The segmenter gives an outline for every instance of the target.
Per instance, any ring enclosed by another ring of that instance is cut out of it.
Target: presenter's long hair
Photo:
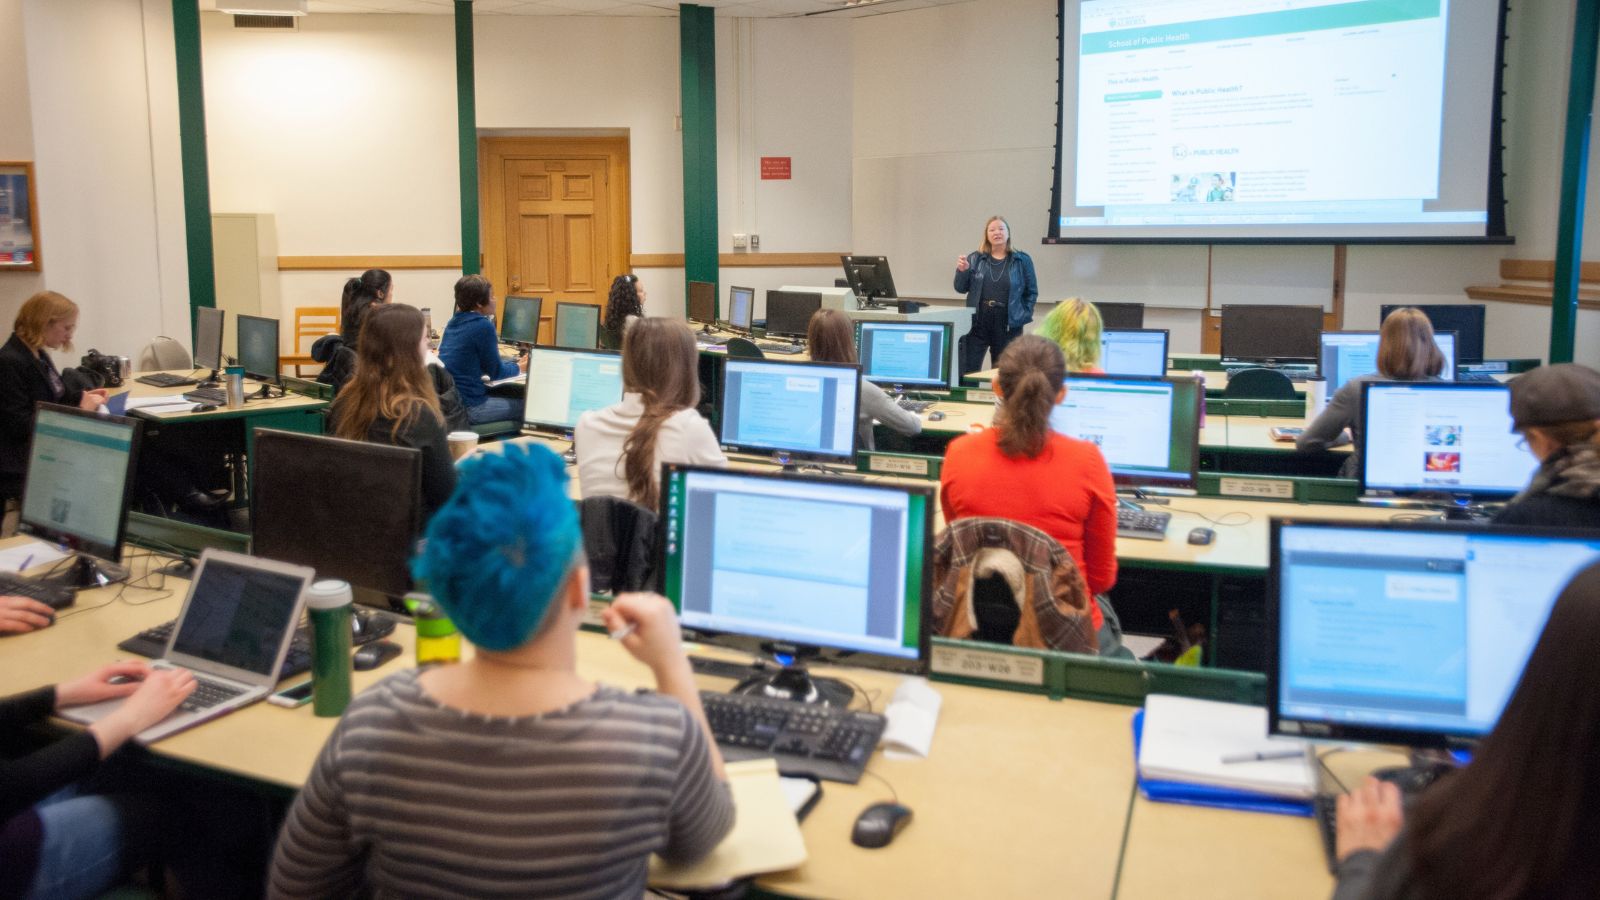
[[[1408,818],[1409,850],[1416,881],[1428,897],[1479,900],[1532,897],[1560,900],[1600,897],[1600,854],[1593,843],[1600,831],[1600,654],[1600,565],[1592,565],[1580,572],[1562,591],[1493,732],[1482,742],[1469,766],[1422,794]]]
[[[834,309],[819,309],[809,320],[807,330],[807,349],[810,359],[816,362],[843,363],[858,363],[854,338],[854,328],[850,319],[843,311]]]
[[[1422,311],[1414,307],[1406,307],[1392,312],[1382,323],[1377,363],[1380,374],[1390,379],[1411,381],[1440,375],[1444,364],[1444,356],[1437,346],[1431,322]]]
[[[624,443],[621,462],[631,501],[652,509],[657,505],[659,487],[655,451],[660,428],[667,418],[684,409],[692,409],[699,403],[698,352],[693,332],[682,321],[659,317],[646,317],[638,320],[624,334],[622,345],[622,373],[625,392],[641,394],[644,411]]]
[[[333,407],[334,432],[337,437],[367,441],[368,429],[379,418],[391,421],[390,439],[413,424],[419,415],[432,415],[436,421],[443,422],[437,394],[423,362],[421,348],[425,322],[419,309],[399,304],[379,304],[369,308],[363,316],[354,374],[335,400]]]
[[[994,417],[994,427],[1000,431],[999,448],[1008,457],[1034,458],[1044,451],[1048,439],[1051,415],[1065,378],[1065,362],[1060,349],[1055,343],[1035,335],[1024,335],[1012,340],[1000,357],[997,380],[1002,396],[1001,404]]]

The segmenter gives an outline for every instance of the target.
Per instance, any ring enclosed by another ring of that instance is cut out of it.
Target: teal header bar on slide
[[[1333,29],[1367,26],[1434,18],[1440,15],[1441,0],[1358,0],[1354,2],[1312,8],[1245,15],[1202,21],[1083,34],[1080,41],[1080,53],[1085,54],[1117,52]]]

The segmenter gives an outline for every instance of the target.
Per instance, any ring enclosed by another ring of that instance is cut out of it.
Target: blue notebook
[[[1311,800],[1295,800],[1232,788],[1143,778],[1139,773],[1137,763],[1145,710],[1139,709],[1132,718],[1132,730],[1136,780],[1141,794],[1147,799],[1153,801],[1306,817],[1312,816],[1313,805]]]

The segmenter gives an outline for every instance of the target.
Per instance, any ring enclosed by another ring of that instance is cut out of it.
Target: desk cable
[[[171,597],[174,592],[165,585],[165,572],[157,570],[152,572],[152,563],[164,555],[150,549],[134,554],[130,554],[128,559],[129,577],[121,583],[115,593],[106,600],[91,606],[73,606],[56,614],[57,621],[70,617],[102,609],[119,602],[132,606],[139,606]],[[125,594],[130,590],[155,592],[155,596],[151,596],[138,600],[125,599]],[[134,578],[133,566],[141,560],[145,563],[143,573]],[[140,584],[155,578],[157,582],[149,586]]]
[[[1213,525],[1221,527],[1241,527],[1253,521],[1254,517],[1251,513],[1241,510],[1230,511],[1214,517],[1198,511],[1172,505],[1167,507],[1171,512],[1182,513],[1198,517]]]

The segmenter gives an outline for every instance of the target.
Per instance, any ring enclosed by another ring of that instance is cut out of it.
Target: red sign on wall
[[[760,176],[762,180],[791,180],[791,157],[760,157]]]

